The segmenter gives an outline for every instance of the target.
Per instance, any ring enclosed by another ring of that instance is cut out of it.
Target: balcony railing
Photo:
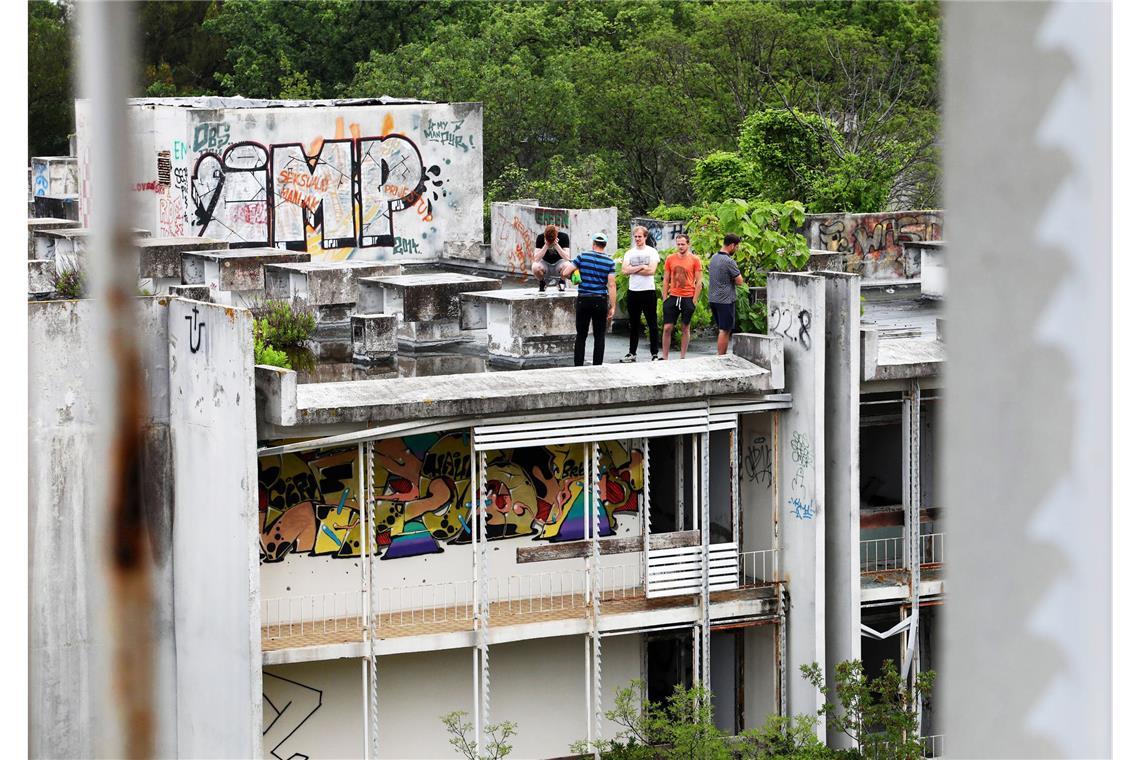
[[[740,571],[740,588],[756,587],[776,582],[776,550],[760,550],[756,551],[742,552],[739,557]]]
[[[363,624],[361,618],[362,593],[358,590],[294,596],[267,598],[262,601],[262,633],[270,638],[324,634],[361,632]]]
[[[899,570],[903,568],[903,537],[891,537],[887,538],[864,540],[860,542],[860,570],[865,573],[892,570]],[[944,563],[944,533],[920,535],[921,566],[938,566]]]
[[[895,760],[904,755],[899,746],[885,740],[882,734],[871,735],[862,745],[862,756],[871,760]],[[943,758],[943,735],[929,735],[921,738],[923,743],[922,758]]]

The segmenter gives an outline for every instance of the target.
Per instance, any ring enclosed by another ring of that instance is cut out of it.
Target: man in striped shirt
[[[593,236],[593,251],[580,253],[573,261],[565,274],[570,275],[576,270],[580,273],[581,281],[578,287],[578,297],[576,303],[576,339],[574,357],[575,367],[584,365],[586,339],[589,328],[593,326],[594,341],[593,348],[593,365],[599,365],[603,363],[607,322],[613,318],[616,302],[615,264],[605,251],[608,239],[604,233],[599,232]]]

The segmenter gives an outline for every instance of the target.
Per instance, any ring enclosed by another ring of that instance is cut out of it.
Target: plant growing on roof
[[[60,297],[67,299],[77,299],[87,297],[87,280],[85,272],[79,268],[66,268],[55,273],[52,278],[53,288]]]
[[[280,300],[269,300],[255,309],[254,313],[264,324],[262,335],[264,342],[276,348],[281,349],[300,345],[312,335],[316,328],[316,320],[312,310],[298,303]]]

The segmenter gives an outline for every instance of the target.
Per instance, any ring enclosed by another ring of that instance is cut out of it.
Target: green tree
[[[204,22],[218,14],[222,6],[219,0],[204,2],[188,0],[172,0],[167,2],[135,2],[139,34],[143,81],[140,89],[148,96],[162,97],[215,94],[217,86],[215,75],[227,71],[225,60],[226,47],[223,39],[204,26]]]
[[[513,748],[509,742],[510,738],[517,734],[517,723],[506,721],[486,726],[484,752],[480,753],[475,742],[470,735],[474,725],[467,719],[467,712],[455,711],[442,716],[441,719],[449,735],[449,742],[456,752],[468,760],[499,760],[508,757]]]
[[[730,198],[760,198],[762,193],[757,166],[735,152],[715,151],[695,162],[692,183],[695,196],[699,203],[717,203]]]
[[[793,200],[814,201],[813,179],[820,174],[825,174],[837,158],[834,146],[839,143],[840,138],[834,124],[816,114],[784,109],[766,109],[747,116],[741,126],[739,144],[741,158],[750,164],[758,178],[758,196],[773,201]]]
[[[32,0],[28,5],[28,135],[30,156],[55,155],[67,155],[69,151],[69,136],[74,130],[74,99],[72,77],[72,43],[71,38],[73,6],[69,3]]]

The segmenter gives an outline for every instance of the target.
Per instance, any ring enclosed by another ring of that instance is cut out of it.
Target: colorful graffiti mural
[[[439,553],[448,545],[470,544],[472,540],[471,452],[467,433],[418,435],[377,441],[373,451],[373,551],[385,560]],[[350,448],[265,457],[259,463],[262,562],[280,562],[290,553],[343,558],[360,556],[360,515],[355,487],[356,448]],[[583,485],[585,446],[579,444],[521,448],[486,454],[486,535],[489,540],[520,538],[556,542],[582,539],[587,508]],[[599,444],[600,537],[616,533],[619,515],[636,513],[643,486],[643,451],[625,442],[611,441]]]
[[[846,253],[848,271],[876,279],[888,279],[906,277],[902,244],[908,242],[941,240],[943,219],[941,211],[903,211],[874,214],[809,215],[805,223],[806,236],[811,249]]]

